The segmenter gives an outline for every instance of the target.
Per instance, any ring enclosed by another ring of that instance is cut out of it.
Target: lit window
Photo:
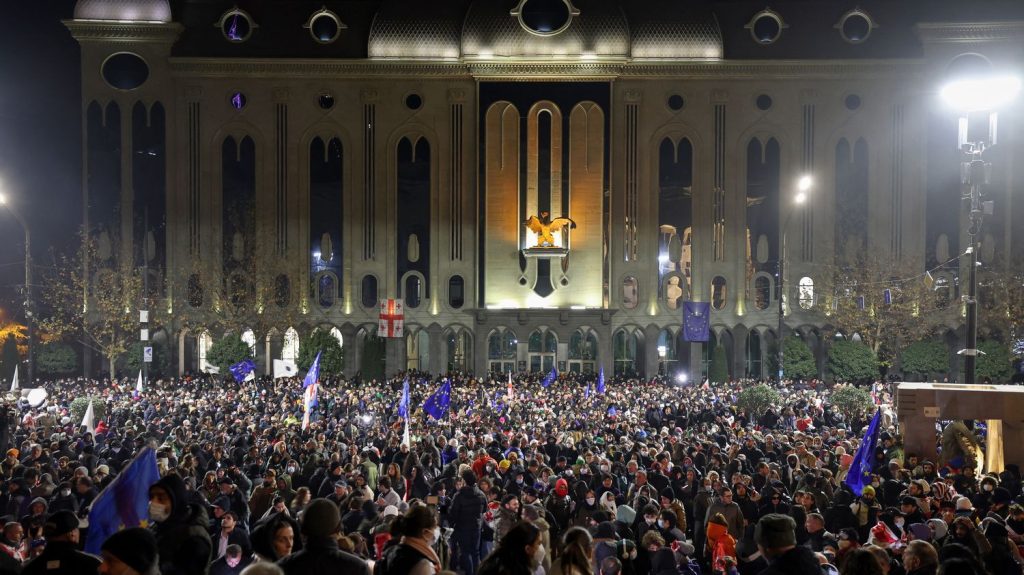
[[[813,280],[809,277],[804,277],[799,280],[798,288],[799,290],[799,306],[803,309],[811,309],[814,304],[814,287]]]

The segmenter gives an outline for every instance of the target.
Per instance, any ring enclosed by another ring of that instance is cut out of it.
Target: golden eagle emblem
[[[532,216],[524,222],[525,226],[532,231],[537,234],[537,243],[535,247],[555,247],[555,242],[553,233],[561,230],[568,225],[569,229],[577,228],[575,223],[571,218],[561,217],[548,221],[550,212],[542,211],[539,218],[536,216]]]

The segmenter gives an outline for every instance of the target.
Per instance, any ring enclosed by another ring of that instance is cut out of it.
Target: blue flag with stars
[[[399,416],[406,419],[408,415],[409,399],[409,384],[408,377],[406,377],[403,383],[403,391],[401,401],[399,402],[398,411]]]
[[[451,401],[451,383],[446,379],[441,387],[430,396],[424,403],[424,411],[436,420],[440,420],[447,414]]]
[[[317,386],[319,378],[321,351],[320,353],[319,351],[304,379],[303,386],[304,393],[309,393],[311,396],[308,402],[310,408],[318,406],[317,393]],[[306,391],[312,386],[314,386],[312,390]]]
[[[547,376],[543,379],[541,383],[544,388],[548,387],[556,380],[557,376],[557,371],[554,365],[551,370]]]
[[[155,450],[147,447],[141,451],[122,473],[117,476],[95,499],[88,517],[89,527],[85,550],[90,553],[99,555],[102,544],[112,535],[121,529],[144,526],[148,523],[149,487],[160,479]]]
[[[696,341],[705,342],[709,340],[710,313],[710,302],[695,302],[689,301],[684,303],[683,312],[683,341]]]
[[[602,366],[599,371],[598,379],[597,381],[596,390],[598,394],[605,394],[605,380],[603,368]]]
[[[252,358],[247,358],[233,365],[229,368],[236,382],[240,383],[254,377],[255,373],[256,365]]]
[[[856,495],[860,496],[865,486],[870,484],[874,460],[874,456],[880,433],[880,408],[874,416],[868,426],[864,437],[851,463],[847,477],[844,482]]]

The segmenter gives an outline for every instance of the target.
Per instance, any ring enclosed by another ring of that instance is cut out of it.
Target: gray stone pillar
[[[605,329],[599,332],[598,337],[598,369],[604,368],[606,378],[611,378],[614,374],[614,359],[613,336],[609,330]]]
[[[359,353],[360,342],[357,341],[356,328],[350,324],[345,324],[338,328],[342,335],[343,345],[343,373],[346,378],[353,377],[359,370],[361,357]]]
[[[432,324],[427,329],[429,339],[428,360],[428,366],[420,366],[424,369],[435,375],[446,372],[448,351],[442,327],[437,324]]]
[[[645,338],[644,336],[643,364],[644,370],[643,374],[645,378],[650,378],[658,374],[659,363],[659,359],[657,347],[658,337],[660,330],[656,325],[649,325],[644,330]]]
[[[404,370],[407,366],[406,356],[407,356],[406,340],[403,336],[402,338],[386,338],[385,377],[390,377],[399,372]]]
[[[688,342],[687,346],[690,360],[688,377],[689,381],[695,384],[700,384],[702,377],[702,342]]]

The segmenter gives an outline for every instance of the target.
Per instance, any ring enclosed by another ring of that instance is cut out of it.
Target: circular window
[[[318,97],[318,104],[321,109],[328,110],[334,106],[335,100],[334,96],[325,92]]]
[[[667,103],[668,107],[673,111],[677,111],[681,110],[685,106],[685,100],[681,95],[675,94],[669,97]]]
[[[310,18],[306,25],[315,41],[322,44],[329,44],[335,41],[339,36],[343,26],[337,16],[331,11],[324,9],[313,14]]]
[[[405,100],[405,106],[411,110],[418,110],[422,105],[422,97],[417,94],[413,93],[408,95]]]
[[[220,28],[225,38],[229,41],[235,43],[242,43],[249,39],[252,34],[253,28],[255,27],[250,16],[242,10],[234,9],[225,13],[220,20]]]
[[[107,84],[114,88],[122,90],[132,90],[138,88],[144,84],[148,78],[149,68],[145,61],[138,55],[131,53],[119,53],[111,56],[104,61],[101,70],[102,75]]]
[[[759,110],[765,111],[771,108],[773,104],[773,101],[771,97],[765,94],[760,94],[756,99],[756,105]]]
[[[846,108],[851,111],[859,109],[861,105],[861,98],[855,94],[851,94],[845,97],[844,103]]]
[[[563,31],[571,24],[572,18],[580,13],[572,5],[570,0],[520,0],[519,5],[513,10],[511,14],[518,17],[521,25],[529,32],[540,35],[554,35]]]
[[[854,10],[844,15],[837,26],[844,40],[853,44],[857,44],[865,42],[869,37],[874,26],[872,21],[866,13],[856,10]]]
[[[754,16],[746,26],[750,31],[753,38],[758,44],[768,45],[776,42],[781,35],[782,31],[786,26],[781,17],[774,11],[767,9],[754,15]]]
[[[247,98],[243,93],[239,91],[232,94],[230,98],[230,103],[233,108],[240,111],[240,110],[244,109],[247,103]]]

